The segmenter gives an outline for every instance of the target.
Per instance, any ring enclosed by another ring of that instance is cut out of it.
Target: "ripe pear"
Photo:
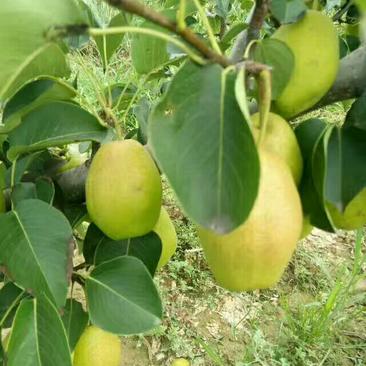
[[[292,24],[283,25],[274,33],[273,37],[285,43],[293,52],[295,59],[295,66],[291,77],[283,92],[275,102],[275,108],[283,117],[288,118],[292,117],[308,109],[317,103],[327,92],[333,84],[336,78],[339,67],[339,42],[337,33],[331,19],[323,13],[313,10],[309,10],[301,20]]]
[[[343,213],[338,210],[332,203],[328,202],[326,204],[329,214],[336,228],[347,230],[353,230],[361,228],[366,224],[366,187],[358,194],[352,200],[346,207]]]
[[[73,360],[73,366],[120,366],[122,361],[121,344],[119,337],[113,334],[107,332],[95,326],[88,326],[81,336],[75,348]]]
[[[245,291],[268,288],[276,284],[282,275],[292,255],[301,233],[303,218],[300,198],[289,168],[284,161],[274,154],[262,149],[259,152],[261,167],[261,175],[258,195],[253,208],[247,220],[240,226],[229,234],[219,235],[204,228],[199,228],[198,233],[209,265],[218,283],[223,287],[232,291]]]
[[[303,160],[298,142],[294,132],[289,123],[280,116],[270,112],[266,129],[262,147],[266,150],[275,154],[284,160],[289,167],[297,186],[300,182],[303,171]],[[259,113],[257,113],[252,116],[253,129],[253,133],[256,140],[258,139],[260,132],[260,124]]]
[[[159,262],[157,266],[158,270],[166,265],[175,252],[177,247],[177,235],[173,224],[165,208],[161,207],[160,215],[156,225],[153,230],[155,232],[159,235],[162,245],[162,251]]]
[[[125,140],[107,143],[98,150],[91,164],[86,183],[86,200],[88,212],[92,220],[106,235],[115,240],[120,240],[145,235],[153,229],[159,217],[161,205],[162,189],[159,172],[152,158],[141,144],[133,140]]]
[[[176,359],[172,362],[171,366],[190,366],[190,362],[188,360],[181,358],[177,359]]]

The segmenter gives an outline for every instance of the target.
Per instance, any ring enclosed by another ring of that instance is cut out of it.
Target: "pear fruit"
[[[173,224],[170,218],[168,213],[164,207],[161,207],[160,215],[156,225],[153,230],[160,237],[162,245],[162,251],[160,259],[157,266],[158,270],[165,266],[168,262],[175,252],[177,247],[177,235]]]
[[[150,155],[140,143],[134,140],[125,140],[107,143],[98,150],[91,164],[86,183],[86,200],[88,212],[93,222],[111,239],[118,240],[145,235],[153,229],[159,217],[161,205],[162,193],[161,181],[158,169]]]
[[[274,33],[273,38],[283,41],[293,52],[295,59],[295,66],[291,77],[287,85],[284,90],[275,102],[275,108],[283,117],[288,118],[295,116],[316,104],[327,92],[333,84],[336,78],[339,67],[339,42],[337,32],[330,18],[323,13],[313,10],[309,10],[303,18],[297,22],[292,24],[283,25]]]
[[[356,195],[346,207],[343,213],[338,210],[332,203],[328,202],[326,204],[329,214],[336,228],[347,230],[354,230],[363,227],[366,223],[366,188],[365,188],[357,195]]]
[[[303,160],[298,142],[294,132],[289,123],[280,116],[270,112],[267,124],[262,147],[266,150],[277,155],[286,162],[289,167],[297,186],[300,182],[303,171]],[[257,140],[260,134],[260,124],[259,113],[257,113],[253,115],[252,114],[253,134],[256,140]]]
[[[181,358],[177,358],[179,359],[175,359],[172,363],[171,366],[190,366],[190,362],[188,360]]]
[[[284,161],[274,154],[262,149],[259,152],[261,167],[261,175],[258,194],[255,204],[247,220],[235,230],[227,234],[221,235],[203,228],[198,229],[200,240],[208,263],[219,285],[231,291],[245,291],[268,288],[276,284],[282,275],[293,253],[301,233],[303,218],[300,198],[289,168]]]
[[[73,366],[120,366],[122,361],[121,344],[119,337],[113,334],[107,332],[95,326],[89,326],[83,333],[76,345],[73,358]]]

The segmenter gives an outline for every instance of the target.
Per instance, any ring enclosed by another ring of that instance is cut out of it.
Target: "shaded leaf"
[[[346,117],[345,124],[344,122],[343,128],[346,129],[352,127],[358,128],[358,129],[366,131],[366,94],[364,94],[354,102]]]
[[[18,90],[16,94],[9,99],[4,108],[3,119],[4,126],[0,126],[0,133],[9,133],[10,131],[21,123],[21,118],[31,110],[47,102],[55,100],[61,100],[65,101],[73,99],[76,95],[76,90],[66,83],[63,82],[58,79],[48,76],[42,76],[25,84],[22,88]]]
[[[75,349],[76,344],[87,325],[89,320],[89,316],[83,309],[81,303],[73,299],[68,299],[65,306],[63,310],[62,321],[64,325],[68,339],[71,352]]]
[[[88,300],[90,318],[92,323],[107,331],[112,333],[125,335],[142,333],[152,329],[160,324],[162,316],[162,306],[160,298],[151,276],[145,266],[139,259],[128,256],[123,256],[101,264],[94,269],[86,281],[86,292]]]
[[[277,0],[271,2],[271,6],[270,8],[273,16],[282,24],[294,23],[300,19],[304,16],[307,10],[307,6],[305,4],[303,0]]]
[[[3,327],[7,328],[11,327],[12,322],[18,305],[21,299],[25,296],[24,292],[17,286],[13,283],[9,282],[3,286],[0,290],[0,323]]]
[[[51,7],[48,0],[36,0],[32,1],[24,0],[19,0],[15,2],[12,0],[1,0],[0,5],[0,42],[2,49],[0,56],[0,100],[4,100],[14,91],[27,80],[39,75],[44,75],[65,76],[68,72],[64,55],[60,48],[56,44],[48,43],[44,36],[51,26],[73,24],[84,24],[85,20],[82,16],[79,9],[74,1],[68,0],[53,2]]]
[[[293,53],[289,47],[283,42],[276,39],[268,38],[270,39],[265,39],[256,44],[254,55],[254,59],[259,62],[266,64],[272,67],[272,99],[275,100],[279,97],[290,79],[293,71],[294,70],[295,60]]]
[[[259,177],[259,164],[257,150],[247,122],[244,118],[235,97],[235,74],[231,73],[224,77],[222,68],[217,65],[200,67],[188,62],[176,75],[163,99],[157,106],[150,117],[149,126],[149,139],[155,157],[170,183],[187,214],[198,224],[221,233],[229,232],[243,223],[250,213],[257,194]]]
[[[72,366],[70,353],[65,330],[58,311],[51,301],[43,294],[36,299],[30,300],[23,300],[17,311],[9,341],[8,352],[8,366],[35,366]]]
[[[77,105],[65,102],[50,102],[36,108],[22,118],[22,123],[9,134],[9,140],[10,148],[8,152],[8,158],[11,160],[22,154],[40,150],[50,147],[63,145],[81,141],[87,141],[91,140],[101,142],[105,137],[107,133],[107,129],[100,125],[96,117]]]
[[[13,211],[0,216],[0,263],[6,267],[12,279],[19,285],[37,295],[45,293],[59,306],[63,306],[66,298],[68,284],[67,273],[69,242],[72,237],[72,229],[63,214],[45,202],[38,200],[30,199],[19,202]]]

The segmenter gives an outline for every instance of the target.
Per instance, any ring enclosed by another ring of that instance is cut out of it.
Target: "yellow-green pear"
[[[366,223],[366,187],[358,194],[352,200],[346,207],[343,213],[338,210],[334,205],[329,202],[325,205],[327,205],[328,212],[336,228],[347,230],[354,230],[363,227]]]
[[[269,115],[262,147],[268,151],[274,153],[284,160],[290,169],[296,184],[299,185],[303,172],[303,160],[298,142],[294,132],[289,123],[280,116],[271,112]],[[258,139],[260,132],[260,124],[259,113],[257,113],[252,116],[253,130],[254,137]]]
[[[170,218],[168,213],[164,207],[161,207],[160,215],[156,225],[153,230],[155,232],[159,235],[162,245],[162,252],[157,267],[158,270],[166,265],[175,252],[177,247],[177,236],[173,222]]]
[[[171,366],[190,366],[190,362],[187,359],[179,358],[177,359],[176,359],[172,362]]]
[[[108,236],[114,240],[118,240],[145,235],[153,229],[159,217],[161,205],[162,193],[161,181],[158,169],[150,155],[140,143],[133,140],[111,142],[102,146],[96,154],[91,164],[86,183],[86,200],[88,212],[93,222]]]
[[[95,326],[88,326],[78,341],[74,351],[73,362],[73,366],[121,366],[122,359],[121,344],[119,337],[113,334],[107,332]]]
[[[317,103],[327,92],[333,84],[336,78],[339,67],[339,42],[337,32],[330,18],[324,13],[313,10],[309,10],[301,20],[292,24],[283,25],[274,33],[273,37],[285,43],[292,51],[295,58],[295,66],[291,77],[283,92],[275,102],[275,108],[283,117],[288,118],[292,117],[308,109]]]
[[[246,291],[273,287],[280,279],[294,251],[302,229],[303,216],[300,198],[289,168],[281,158],[262,149],[260,151],[261,175],[258,195],[253,208],[247,220],[235,230],[225,235],[220,235],[204,228],[199,228],[198,232],[207,261],[219,285],[231,291]]]
[[[302,232],[300,238],[301,239],[303,239],[307,237],[312,231],[313,227],[310,221],[310,216],[308,215],[304,215],[303,222]]]

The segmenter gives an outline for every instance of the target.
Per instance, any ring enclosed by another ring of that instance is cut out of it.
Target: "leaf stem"
[[[179,9],[177,15],[177,27],[178,31],[183,31],[186,27],[185,19],[186,11],[186,0],[180,0]]]
[[[156,30],[145,28],[141,28],[129,26],[123,26],[119,27],[114,27],[105,29],[93,28],[88,29],[91,36],[95,36],[110,35],[124,33],[132,33],[148,35],[154,37],[162,39],[173,44],[179,48],[187,54],[191,59],[197,63],[202,65],[206,64],[206,61],[189,47],[186,44],[170,35],[164,33]]]
[[[260,128],[260,132],[258,140],[258,147],[260,147],[265,137],[269,116],[270,111],[272,94],[271,93],[271,72],[268,70],[264,70],[260,72],[258,77],[259,91],[259,106]]]
[[[218,54],[222,55],[222,52],[219,45],[217,41],[214,33],[204,9],[201,4],[199,0],[193,0],[194,3],[199,13],[204,26],[206,30],[212,47]]]

